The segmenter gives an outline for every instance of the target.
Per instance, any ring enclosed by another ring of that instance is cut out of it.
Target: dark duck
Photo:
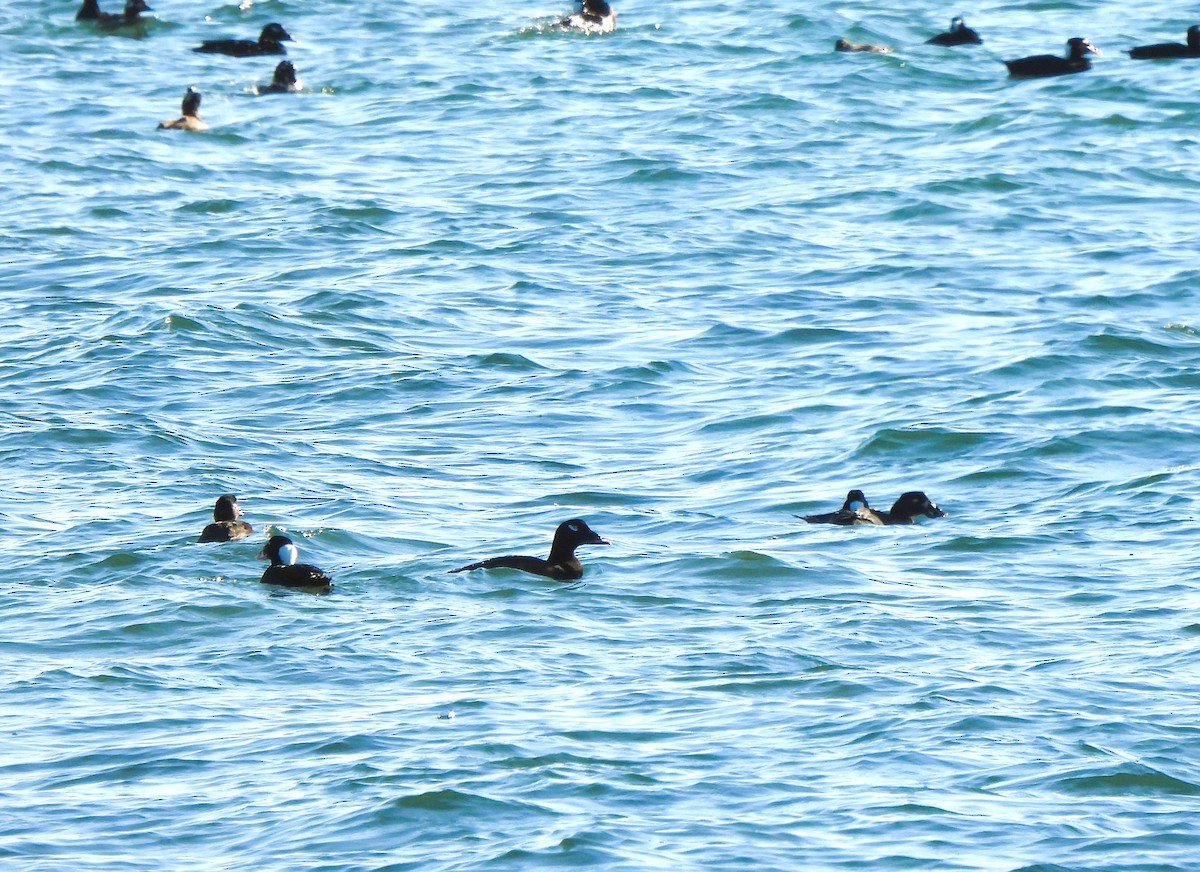
[[[194,87],[189,87],[182,101],[181,110],[182,114],[179,118],[161,121],[157,129],[179,129],[193,131],[204,131],[209,129],[208,124],[201,119],[198,114],[201,101],[201,94]]]
[[[927,44],[946,46],[952,46],[977,44],[982,44],[982,40],[976,31],[966,25],[963,17],[959,16],[952,19],[949,30],[928,39]]]
[[[289,33],[278,23],[270,23],[263,28],[257,41],[246,39],[229,39],[204,41],[200,46],[193,49],[195,52],[221,54],[238,57],[245,57],[278,54],[286,54],[286,48],[281,44],[286,41],[293,41]]]
[[[1186,44],[1176,43],[1163,43],[1136,47],[1126,52],[1134,59],[1200,58],[1200,25],[1194,25],[1188,28],[1186,36],[1187,40]]]
[[[1101,54],[1099,50],[1084,38],[1074,37],[1067,41],[1068,52],[1065,57],[1050,55],[1038,55],[1005,62],[1010,76],[1020,78],[1029,78],[1048,77],[1081,72],[1091,69],[1092,65],[1084,56],[1089,54],[1096,55]]]
[[[892,525],[913,524],[918,516],[933,518],[945,517],[947,513],[940,509],[922,492],[905,492],[899,497],[888,511],[883,512],[864,506],[851,510],[846,508],[836,513],[828,520],[819,522],[841,525]],[[852,501],[848,496],[847,505]]]
[[[213,512],[214,522],[204,528],[199,538],[198,542],[223,542],[243,539],[253,532],[252,525],[239,519],[243,513],[235,495],[226,493],[217,499]]]
[[[841,509],[831,512],[806,516],[801,516],[807,523],[846,523],[843,519],[851,517],[860,510],[870,508],[863,491],[857,489],[849,491]]]
[[[606,0],[582,0],[580,7],[577,11],[559,20],[557,25],[564,29],[581,31],[587,33],[611,33],[615,28],[616,14]]]
[[[256,94],[295,93],[301,90],[302,86],[298,80],[294,65],[288,61],[282,61],[276,66],[271,83],[256,89]]]
[[[121,13],[105,13],[99,9],[98,0],[85,0],[76,15],[76,20],[92,23],[106,29],[114,29],[142,24],[141,12],[154,11],[142,0],[127,0]]]
[[[297,547],[288,536],[276,535],[269,539],[257,556],[261,559],[268,559],[272,562],[260,578],[262,583],[292,588],[302,588],[317,592],[328,592],[332,586],[331,578],[324,572],[315,566],[297,563],[299,552]]]
[[[560,524],[555,532],[549,557],[545,559],[537,557],[512,555],[496,557],[459,567],[449,572],[460,572],[481,569],[510,568],[546,577],[558,581],[574,581],[583,576],[583,566],[575,554],[576,548],[582,545],[606,545],[610,543],[599,536],[582,519],[571,519]]]

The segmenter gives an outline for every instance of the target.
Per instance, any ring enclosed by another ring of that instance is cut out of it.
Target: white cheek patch
[[[866,508],[866,503],[859,501],[853,501],[847,505],[848,511],[856,512],[862,509]]]
[[[293,544],[290,543],[279,547],[279,558],[281,563],[285,565],[292,565],[296,563],[298,559],[298,548]]]

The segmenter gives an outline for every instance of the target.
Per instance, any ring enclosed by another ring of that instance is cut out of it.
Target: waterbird
[[[882,53],[892,53],[891,47],[881,45],[853,43],[843,38],[839,38],[835,43],[835,50],[841,52],[859,52]]]
[[[844,526],[853,525],[889,525],[912,524],[918,516],[933,518],[944,517],[948,514],[931,501],[923,491],[902,492],[889,511],[883,512],[865,506],[856,509],[832,513],[834,517],[826,522]]]
[[[944,46],[953,46],[973,44],[982,44],[982,40],[977,32],[966,25],[963,16],[957,16],[952,19],[949,30],[934,36],[927,40],[927,44],[932,44]]]
[[[76,14],[76,20],[94,24],[102,28],[111,30],[141,24],[142,20],[140,16],[142,12],[153,11],[144,0],[126,0],[122,13],[108,13],[101,11],[98,5],[98,0],[85,0]]]
[[[286,49],[281,42],[294,40],[279,23],[270,23],[263,28],[257,41],[246,39],[226,39],[205,41],[198,47],[192,49],[196,52],[221,54],[238,57],[244,57],[286,53]]]
[[[333,582],[327,574],[315,566],[297,563],[299,552],[297,547],[290,538],[284,535],[274,535],[266,543],[257,555],[258,559],[269,559],[272,563],[264,572],[261,578],[262,583],[294,588],[302,588],[318,592],[329,592]]]
[[[1162,43],[1136,47],[1127,51],[1132,59],[1155,59],[1200,57],[1200,25],[1194,25],[1188,28],[1186,36],[1187,40],[1186,44],[1176,43]]]
[[[573,13],[560,19],[557,23],[559,27],[572,30],[578,30],[587,33],[611,33],[615,28],[616,14],[609,3],[604,0],[581,0],[579,9]]]
[[[1068,52],[1066,57],[1051,55],[1037,55],[1004,62],[1008,69],[1010,77],[1028,78],[1047,77],[1082,72],[1091,68],[1093,64],[1084,57],[1088,54],[1101,55],[1100,51],[1083,37],[1073,37],[1067,41]]]
[[[243,513],[236,496],[232,494],[224,494],[217,499],[213,512],[214,522],[205,527],[199,537],[198,542],[219,542],[243,539],[253,532],[252,526],[247,522],[238,520]]]
[[[849,491],[841,509],[831,512],[800,517],[808,523],[844,523],[838,519],[846,518],[860,510],[870,508],[863,491],[855,489]]]
[[[289,61],[282,61],[274,69],[272,82],[268,85],[256,88],[256,94],[287,93],[299,92],[303,87],[298,80],[294,65]]]
[[[511,568],[561,581],[579,580],[583,573],[583,566],[574,553],[577,547],[587,544],[598,545],[612,544],[599,536],[582,519],[571,519],[560,524],[555,532],[550,553],[547,559],[529,556],[511,555],[496,557],[458,567],[449,571],[453,573],[478,569]]]
[[[201,119],[198,114],[201,101],[201,94],[193,87],[189,87],[186,92],[182,101],[182,112],[181,117],[160,122],[157,129],[179,129],[193,131],[202,131],[210,129],[208,124]]]

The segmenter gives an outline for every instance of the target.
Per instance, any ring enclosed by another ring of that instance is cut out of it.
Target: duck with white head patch
[[[843,523],[843,519],[850,517],[860,510],[870,508],[864,493],[859,489],[849,491],[841,509],[831,512],[800,517],[808,523],[827,523],[832,524]]]
[[[316,592],[328,592],[332,586],[332,580],[327,574],[315,566],[297,563],[300,551],[288,536],[276,535],[270,538],[258,554],[258,559],[268,559],[272,564],[265,570],[261,578],[262,583],[292,588],[301,588]]]
[[[950,29],[927,40],[927,44],[946,46],[977,45],[983,42],[978,33],[966,25],[963,16],[958,16],[952,19]]]

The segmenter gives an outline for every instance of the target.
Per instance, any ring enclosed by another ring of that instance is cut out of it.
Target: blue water
[[[582,38],[543,27],[570,4],[453,6],[375,1],[194,5],[156,0],[155,19],[134,35],[105,35],[74,23],[74,4],[9,4],[0,9],[0,305],[3,597],[0,857],[21,870],[1039,870],[1195,870],[1200,844],[1196,535],[1200,276],[1194,215],[1200,184],[1199,62],[1130,62],[1122,48],[1182,38],[1191,21],[1170,4],[986,3],[978,7],[621,1],[615,34]],[[614,545],[583,548],[584,580],[566,585],[510,571],[446,572],[494,553],[544,554],[557,523],[581,516]],[[852,486],[884,508],[903,490],[925,490],[950,516],[892,528],[809,527],[794,516],[836,508]],[[304,93],[255,98],[277,61],[192,54],[201,39],[253,35],[270,20],[287,26]],[[277,530],[335,578],[328,597],[263,587],[255,552]],[[1001,59],[1059,51],[1076,34],[1104,50],[1093,71],[1050,81],[1008,81]],[[236,492],[257,532],[243,543],[195,544],[218,494]],[[202,91],[209,132],[156,131],[191,84]],[[962,11],[986,44],[953,51],[921,44]],[[834,54],[837,37],[893,44],[892,55]]]

